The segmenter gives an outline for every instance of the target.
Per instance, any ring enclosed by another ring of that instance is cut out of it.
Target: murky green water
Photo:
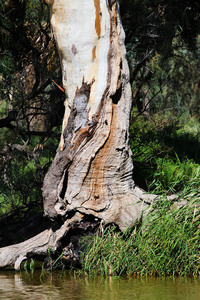
[[[200,279],[180,278],[175,279],[165,278],[150,278],[138,279],[116,278],[100,279],[102,278],[90,279],[87,277],[77,277],[72,276],[68,273],[55,272],[51,274],[40,276],[41,272],[36,270],[32,276],[31,273],[17,273],[8,271],[0,272],[0,299],[13,300],[20,300],[24,299],[29,300],[59,300],[65,299],[72,300],[74,299],[79,300],[89,299],[90,300],[127,300],[131,299],[144,300],[200,300]]]

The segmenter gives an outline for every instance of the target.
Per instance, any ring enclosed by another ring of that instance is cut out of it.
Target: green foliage
[[[199,57],[199,47],[200,21],[199,23],[200,8],[199,1],[154,1],[148,0],[136,1],[125,1],[121,0],[121,7],[122,19],[126,34],[126,41],[127,55],[130,67],[131,81],[133,91],[134,103],[138,108],[140,112],[147,110],[151,115],[165,109],[173,109],[179,117],[183,112],[188,112],[192,115],[199,116],[200,109],[199,98]]]
[[[55,45],[51,39],[48,11],[48,7],[41,1],[29,0],[25,1],[17,0],[1,0],[0,3],[1,12],[0,17],[0,26],[1,30],[0,35],[1,44],[0,69],[0,99],[0,205],[0,217],[23,217],[42,210],[42,194],[41,189],[44,176],[54,156],[59,141],[60,133],[60,126],[62,122],[64,94],[58,91],[51,83],[51,76],[58,82],[61,80],[61,74],[59,66],[59,59],[55,49]]]
[[[169,194],[183,190],[187,186],[194,188],[198,188],[200,185],[200,162],[199,157],[200,143],[199,128],[200,124],[197,119],[191,117],[185,118],[184,116],[178,119],[174,114],[165,112],[151,116],[153,117],[146,118],[142,115],[138,117],[133,117],[137,114],[133,110],[132,120],[130,128],[130,142],[133,153],[133,162],[135,167],[134,172],[134,179],[136,183],[146,189],[155,193],[169,193]]]
[[[27,151],[22,152],[16,149],[12,153],[12,155],[5,165],[5,164],[0,165],[0,195],[1,193],[0,200],[1,205],[0,208],[0,216],[9,214],[13,211],[19,209],[29,214],[40,211],[42,211],[42,196],[41,189],[44,176],[46,172],[52,161],[57,145],[57,139],[51,139],[47,140],[44,144],[40,144],[40,139],[35,137],[32,140],[26,150]],[[35,151],[37,159],[32,158],[31,153]]]
[[[84,271],[93,276],[99,274],[107,276],[108,275],[116,276],[124,274],[129,276],[138,275],[162,275],[166,276],[173,275],[188,275],[199,276],[200,272],[200,249],[199,245],[200,231],[200,222],[199,201],[196,194],[191,195],[183,194],[181,200],[185,199],[189,200],[187,205],[183,206],[171,203],[165,198],[159,198],[152,208],[151,212],[141,225],[138,224],[135,228],[128,229],[123,235],[114,231],[109,231],[105,230],[102,236],[94,235],[93,239],[88,242],[86,237],[82,242],[88,245],[85,250],[81,255],[81,259]]]

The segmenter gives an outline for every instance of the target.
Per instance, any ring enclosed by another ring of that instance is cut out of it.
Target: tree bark
[[[132,103],[128,64],[125,57],[126,53],[124,42],[125,37],[120,17],[118,1],[94,0],[61,0],[57,1],[47,0],[50,8],[50,14],[53,33],[56,41],[62,67],[62,73],[63,85],[66,93],[65,108],[65,113],[60,144],[53,162],[44,180],[43,190],[44,202],[44,213],[53,219],[60,215],[67,216],[69,212],[74,210],[84,214],[91,214],[97,216],[107,222],[115,222],[122,228],[132,224],[140,215],[143,204],[139,197],[141,191],[135,187],[132,177],[133,168],[129,140],[129,119]]]
[[[0,249],[0,268],[11,264],[18,270],[22,260],[35,255],[44,255],[50,247],[56,250],[61,240],[67,233],[75,222],[83,224],[86,216],[91,216],[95,222],[101,220],[106,223],[116,223],[121,230],[137,221],[147,206],[143,200],[148,197],[135,185],[132,178],[133,167],[129,139],[129,120],[132,102],[129,80],[129,73],[124,42],[125,37],[120,17],[118,1],[112,0],[45,0],[49,4],[52,29],[56,41],[62,68],[63,86],[66,94],[64,119],[60,143],[56,155],[50,168],[45,177],[43,187],[44,209],[45,215],[54,220],[61,216],[64,224],[57,230],[48,229],[25,242]],[[85,225],[80,225],[86,228],[90,225],[86,221]]]

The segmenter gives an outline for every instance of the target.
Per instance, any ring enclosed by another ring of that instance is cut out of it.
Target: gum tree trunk
[[[132,177],[133,168],[129,143],[129,119],[131,107],[131,90],[129,82],[129,70],[125,56],[124,33],[119,13],[119,5],[117,1],[110,0],[46,0],[49,5],[52,29],[57,45],[61,63],[63,84],[66,93],[65,108],[65,113],[60,144],[53,162],[45,178],[43,187],[44,205],[44,213],[53,219],[60,215],[65,216],[72,211],[78,211],[82,214],[92,214],[108,222],[115,222],[122,228],[134,222],[141,211],[142,202],[136,204],[140,190],[136,189]]]
[[[73,250],[68,251],[70,235],[76,235],[77,231],[93,228],[101,222],[117,224],[121,229],[133,224],[141,215],[143,210],[147,205],[142,201],[148,197],[139,189],[135,186],[132,177],[133,167],[129,142],[129,119],[131,108],[131,90],[129,82],[129,71],[125,55],[124,34],[119,13],[119,5],[117,0],[45,0],[49,4],[52,30],[56,41],[61,63],[63,84],[66,93],[65,110],[61,139],[55,158],[44,180],[43,188],[44,206],[44,214],[55,221],[50,227],[24,242],[6,247],[0,249],[0,267],[13,266],[18,270],[22,261],[30,257],[44,256],[50,248],[54,250],[61,248],[67,253]]]

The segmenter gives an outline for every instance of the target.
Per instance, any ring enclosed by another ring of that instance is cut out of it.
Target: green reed
[[[117,276],[124,274],[129,276],[138,275],[160,275],[167,276],[174,275],[181,276],[185,275],[200,276],[200,215],[198,193],[185,190],[181,195],[178,203],[173,203],[165,197],[160,197],[153,205],[151,211],[141,224],[127,229],[125,233],[118,232],[106,229],[101,236],[97,234],[92,237],[88,242],[87,236],[82,242],[85,246],[85,250],[81,253],[81,261],[85,272],[93,276],[99,274]],[[185,206],[182,201],[188,202]]]

